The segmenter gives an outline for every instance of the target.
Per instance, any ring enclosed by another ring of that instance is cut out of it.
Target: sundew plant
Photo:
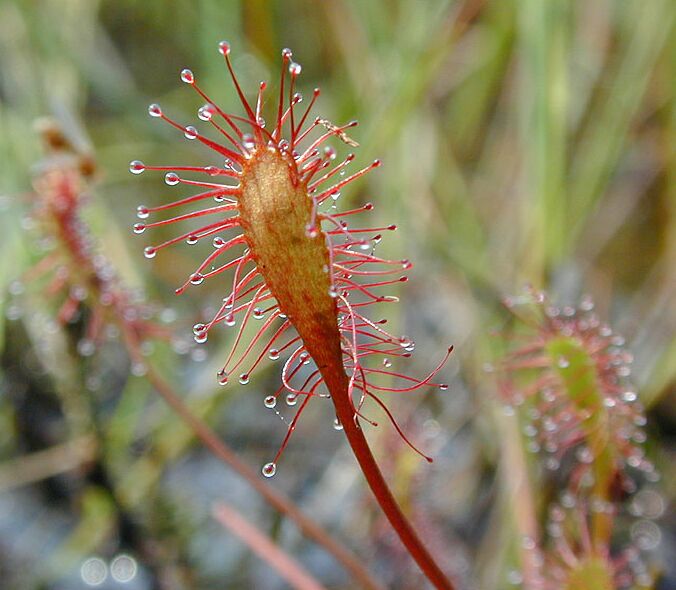
[[[676,359],[676,226],[672,1],[294,0],[34,2],[0,1],[0,587],[12,590],[213,590],[386,590],[663,590],[676,586],[673,504]]]
[[[144,220],[133,225],[137,234],[150,228],[202,217],[216,220],[158,245],[146,246],[145,257],[154,258],[159,250],[183,240],[192,245],[210,239],[213,250],[177,292],[234,268],[231,290],[210,322],[193,326],[196,342],[205,343],[210,331],[222,325],[239,328],[231,352],[217,376],[223,386],[242,365],[246,368],[238,377],[239,385],[247,385],[254,369],[266,355],[275,362],[286,350],[279,389],[263,401],[268,408],[274,408],[280,395],[290,407],[299,405],[275,458],[263,466],[262,474],[268,478],[276,474],[278,461],[311,398],[330,397],[336,412],[335,426],[344,431],[374,495],[407,548],[437,588],[452,588],[423,546],[399,508],[380,471],[363,434],[363,424],[378,425],[364,414],[365,401],[373,399],[403,438],[419,455],[379,396],[380,392],[410,392],[430,384],[448,390],[447,384],[433,384],[433,379],[453,349],[449,348],[441,363],[425,378],[419,379],[393,371],[391,358],[408,357],[416,345],[409,337],[393,335],[385,329],[386,320],[369,320],[362,309],[375,303],[397,301],[396,297],[378,295],[376,289],[407,280],[405,276],[390,278],[411,267],[410,260],[385,260],[373,252],[384,231],[395,231],[397,226],[354,228],[347,220],[373,209],[372,203],[337,213],[326,206],[338,199],[342,189],[378,165],[379,161],[350,175],[343,175],[354,154],[335,164],[336,150],[326,143],[333,137],[356,146],[346,133],[356,122],[338,126],[319,117],[307,122],[320,91],[316,88],[307,109],[294,113],[303,98],[294,88],[301,69],[289,49],[282,50],[282,68],[275,122],[268,129],[262,111],[266,82],[261,82],[254,107],[246,99],[231,65],[229,42],[218,44],[245,112],[244,116],[225,113],[200,87],[191,69],[181,71],[181,80],[192,87],[207,103],[199,108],[199,118],[212,126],[222,137],[222,144],[206,137],[194,127],[181,125],[166,115],[158,104],[149,105],[149,116],[163,119],[190,139],[199,141],[225,160],[220,166],[155,166],[132,160],[129,171],[136,174],[149,170],[166,171],[166,184],[199,187],[202,191],[156,207],[138,206],[137,215]],[[208,200],[219,204],[158,221],[148,221],[151,214]],[[248,322],[253,319],[262,324],[248,343],[241,340]],[[394,387],[381,377],[395,377],[404,383]],[[177,173],[202,173],[200,181]],[[220,176],[231,182],[216,182]]]

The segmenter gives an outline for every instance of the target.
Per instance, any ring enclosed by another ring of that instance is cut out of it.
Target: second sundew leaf
[[[591,462],[591,471],[594,480],[592,491],[594,500],[605,505],[610,497],[610,490],[616,471],[616,454],[610,434],[610,418],[605,402],[603,389],[599,378],[597,363],[582,342],[574,337],[562,336],[551,340],[544,346],[562,382],[566,395],[581,418],[580,427],[584,434],[584,442],[586,446],[581,454],[582,461]],[[606,510],[598,510],[593,513],[591,532],[594,545],[599,548],[605,546],[609,542],[612,531],[612,519]],[[604,588],[606,586],[598,585],[592,587]]]
[[[596,363],[583,343],[576,338],[564,336],[552,339],[545,345],[545,349],[550,358],[552,365],[559,376],[565,388],[567,395],[583,419],[582,428],[586,431],[587,441],[590,447],[595,451],[601,451],[608,443],[607,429],[608,415],[604,405],[604,395],[599,382]]]
[[[520,406],[528,400],[527,423],[524,428],[529,450],[543,454],[543,467],[556,472],[557,485],[563,492],[548,505],[547,524],[534,545],[535,550],[542,551],[540,565],[528,571],[528,562],[524,566],[524,575],[541,576],[543,584],[536,587],[548,590],[612,590],[646,578],[632,546],[622,547],[613,532],[620,509],[621,491],[626,495],[637,489],[637,472],[642,472],[647,480],[656,481],[659,476],[641,446],[646,441],[644,408],[630,382],[632,355],[624,346],[624,338],[600,320],[589,297],[584,297],[578,307],[553,305],[545,293],[530,289],[522,296],[508,298],[505,302],[526,328],[515,335],[517,343],[507,352],[500,364],[500,389],[510,405]],[[565,460],[566,469],[559,469]]]

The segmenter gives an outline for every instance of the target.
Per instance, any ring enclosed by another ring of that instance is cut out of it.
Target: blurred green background
[[[147,117],[146,104],[156,101],[180,121],[193,123],[200,99],[178,79],[180,69],[188,66],[224,109],[238,112],[237,101],[216,44],[229,39],[239,80],[251,97],[263,78],[276,88],[281,47],[290,47],[303,69],[300,91],[322,87],[317,113],[339,124],[357,117],[358,163],[381,157],[385,165],[344,192],[341,208],[367,199],[375,202],[374,225],[397,223],[400,229],[380,244],[382,254],[413,259],[415,265],[400,304],[382,309],[397,330],[413,336],[418,344],[410,371],[425,374],[451,342],[457,351],[445,370],[450,389],[390,399],[408,434],[436,459],[424,465],[386,425],[370,435],[396,492],[442,563],[464,586],[489,590],[518,587],[513,560],[517,533],[503,487],[510,468],[500,453],[508,434],[491,375],[484,370],[502,347],[496,333],[509,321],[500,300],[529,284],[547,289],[556,302],[573,305],[583,293],[593,295],[600,315],[624,335],[635,358],[633,378],[649,411],[649,451],[663,473],[661,489],[667,500],[673,497],[676,351],[676,194],[674,190],[674,4],[669,0],[428,0],[146,1],[118,0],[0,0],[0,348],[0,576],[2,588],[71,590],[87,587],[80,567],[95,555],[107,564],[124,553],[138,564],[137,574],[126,584],[109,575],[99,587],[144,589],[285,588],[278,575],[210,517],[211,502],[225,499],[270,535],[330,589],[355,587],[338,565],[256,497],[237,476],[200,448],[142,378],[133,375],[123,350],[111,343],[102,358],[82,360],[68,352],[58,334],[40,331],[54,312],[53,302],[27,284],[23,294],[10,285],[40,257],[24,217],[30,207],[31,170],[43,155],[33,121],[52,115],[95,156],[100,171],[84,214],[104,251],[126,281],[163,306],[177,310],[176,332],[184,335],[225,296],[225,284],[212,280],[178,298],[172,294],[202,259],[203,252],[180,246],[150,262],[141,256],[146,237],[131,234],[137,204],[159,204],[171,196],[159,175],[130,176],[127,163],[134,158],[157,164],[199,163],[205,153],[169,127]],[[329,404],[316,404],[303,420],[272,481],[356,552],[388,588],[423,588],[423,583],[376,511],[342,436],[332,430]],[[184,356],[160,347],[152,357],[198,412],[256,469],[271,458],[284,435],[283,425],[261,401],[278,380],[279,366],[269,363],[248,386],[218,387],[214,373],[230,347],[227,332]],[[659,571],[674,548],[674,516],[663,518],[661,541],[647,558]],[[676,588],[674,569],[665,572],[660,588]]]

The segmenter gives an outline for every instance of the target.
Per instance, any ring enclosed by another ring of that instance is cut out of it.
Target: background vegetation
[[[381,157],[385,165],[342,196],[341,206],[372,200],[377,220],[400,225],[379,247],[383,253],[410,258],[416,263],[399,305],[383,309],[397,329],[416,338],[415,370],[424,375],[450,342],[457,350],[444,372],[451,388],[391,400],[409,435],[436,458],[430,466],[411,453],[387,426],[370,433],[396,492],[442,563],[464,586],[492,590],[519,586],[514,549],[520,538],[507,492],[511,465],[502,451],[518,433],[501,409],[492,375],[485,370],[503,347],[498,335],[511,321],[500,300],[532,283],[563,304],[575,304],[583,293],[592,294],[600,314],[625,336],[635,358],[633,378],[649,413],[649,452],[663,473],[659,489],[666,501],[673,497],[676,351],[676,203],[674,187],[673,3],[668,0],[499,0],[339,0],[323,1],[1,0],[0,5],[0,343],[0,576],[7,589],[73,589],[85,587],[80,566],[93,555],[109,562],[122,553],[134,557],[140,568],[128,588],[283,588],[279,576],[211,517],[211,503],[223,499],[269,534],[329,588],[352,588],[350,580],[333,560],[277,515],[234,474],[200,447],[113,342],[96,358],[83,360],[64,345],[59,331],[45,330],[56,304],[26,282],[23,293],[14,281],[39,258],[39,237],[30,232],[31,171],[43,154],[33,126],[36,118],[52,115],[95,156],[99,172],[85,215],[103,250],[129,284],[176,313],[175,331],[183,336],[220,301],[224,289],[214,280],[174,298],[173,291],[201,260],[199,252],[181,246],[149,263],[141,254],[144,238],[131,235],[136,205],[163,202],[169,190],[156,175],[130,176],[127,162],[198,163],[203,151],[146,115],[146,104],[157,101],[186,123],[202,103],[177,79],[180,68],[191,67],[224,108],[237,109],[237,101],[216,48],[219,40],[229,39],[240,80],[252,95],[262,78],[276,85],[280,48],[288,46],[302,65],[301,92],[320,85],[319,113],[337,123],[358,117],[359,162]],[[316,404],[302,423],[272,482],[353,549],[387,587],[421,588],[415,564],[405,556],[372,502],[343,438],[332,429],[329,405]],[[191,404],[256,469],[274,455],[285,427],[261,402],[277,382],[279,367],[271,362],[246,386],[218,387],[215,373],[231,343],[227,332],[184,355],[162,346],[151,357]],[[674,516],[660,520],[661,540],[646,557],[654,571],[664,571],[660,588],[673,588]],[[101,588],[123,587],[109,576]]]

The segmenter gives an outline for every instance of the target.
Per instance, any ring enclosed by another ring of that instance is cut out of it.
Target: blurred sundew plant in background
[[[350,136],[360,143],[361,161],[380,157],[383,167],[343,190],[338,206],[342,212],[374,202],[368,225],[399,228],[377,247],[382,259],[415,261],[401,304],[387,306],[388,332],[408,335],[418,345],[405,370],[425,376],[450,341],[457,348],[438,376],[450,389],[387,398],[405,433],[435,459],[427,465],[384,426],[366,432],[396,497],[442,568],[462,588],[553,588],[595,578],[598,587],[669,587],[674,584],[673,472],[676,231],[674,217],[673,7],[670,2],[477,1],[197,2],[6,2],[0,3],[0,185],[1,227],[0,572],[8,588],[82,588],[99,580],[102,587],[167,588],[285,588],[277,565],[261,564],[245,543],[260,543],[223,520],[233,507],[325,588],[355,588],[353,576],[202,447],[178,414],[164,405],[113,335],[90,357],[77,350],[90,315],[73,316],[62,328],[54,321],[62,301],[26,276],[50,247],[49,236],[36,237],[32,185],[43,154],[34,121],[48,115],[96,156],[97,172],[81,214],[121,281],[172,312],[171,336],[148,350],[147,363],[179,392],[187,408],[250,466],[259,467],[273,457],[286,427],[260,400],[278,387],[278,370],[260,365],[247,387],[219,387],[213,380],[234,342],[229,330],[213,330],[208,343],[177,354],[170,344],[191,336],[191,325],[214,318],[224,288],[210,280],[176,298],[172,293],[202,261],[193,248],[179,248],[148,263],[137,256],[129,228],[136,205],[157,206],[167,203],[167,186],[127,173],[130,158],[159,163],[198,162],[203,151],[145,117],[142,106],[155,101],[182,122],[192,120],[196,101],[175,74],[189,65],[225,112],[237,112],[237,102],[213,49],[225,37],[237,48],[232,63],[245,90],[278,78],[279,47],[292,47],[304,67],[297,89],[308,99],[320,85],[319,112],[337,124],[360,119]],[[271,484],[355,554],[384,588],[424,588],[421,576],[381,520],[325,404],[309,404]],[[506,308],[504,298],[523,304],[526,283],[561,311],[561,324],[591,312],[613,331],[608,344],[628,385],[619,395],[574,395],[591,374],[592,353],[569,333],[536,344],[549,365],[517,368],[520,351],[553,319]],[[568,387],[565,404],[589,404],[568,431],[542,413]],[[589,540],[605,529],[605,514],[613,514],[608,556]],[[609,447],[621,474],[613,477],[596,452]],[[581,381],[565,376],[561,356],[583,367]],[[507,374],[511,392],[531,388],[521,405],[504,397]],[[566,431],[578,438],[572,447],[555,438]],[[611,425],[607,437],[597,436],[600,422]],[[158,241],[176,235],[157,227]],[[621,436],[630,422],[641,429]],[[656,469],[636,471],[642,460]],[[542,380],[558,385],[546,392]]]

